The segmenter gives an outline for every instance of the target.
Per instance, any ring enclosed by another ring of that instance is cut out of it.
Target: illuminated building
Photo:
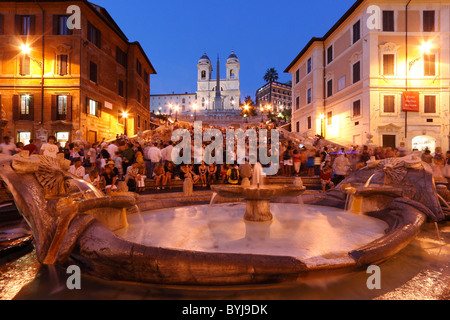
[[[62,142],[73,140],[78,132],[83,139],[92,142],[105,138],[110,139],[126,131],[130,135],[146,130],[149,125],[150,115],[150,75],[156,73],[148,57],[138,42],[130,42],[105,9],[84,0],[82,1],[22,1],[0,2],[0,93],[3,118],[7,121],[3,133],[25,143],[31,138],[45,140],[50,135],[55,135]],[[68,21],[72,15],[67,13],[69,5],[76,5],[80,10],[79,28],[72,28],[75,24],[69,25]],[[128,117],[122,117],[125,111]]]
[[[358,0],[322,38],[312,38],[284,72],[292,73],[292,108],[293,112],[292,131],[312,136],[322,133],[329,140],[346,145],[361,145],[365,143],[368,135],[372,135],[375,146],[398,147],[403,144],[408,148],[430,148],[441,147],[445,150],[449,150],[449,141],[450,25],[450,1],[376,1]]]

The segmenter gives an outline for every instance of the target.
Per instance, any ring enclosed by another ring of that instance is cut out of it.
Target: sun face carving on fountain
[[[44,156],[34,156],[30,157],[28,152],[26,151],[13,156],[12,168],[22,174],[34,174],[38,181],[45,191],[47,197],[55,197],[67,195],[69,193],[70,185],[67,179],[67,171],[70,166],[70,161],[64,159],[62,154],[55,158]]]
[[[375,170],[376,174],[380,172],[385,173],[385,185],[392,184],[397,184],[401,183],[404,179],[408,172],[407,167],[406,169],[404,160],[395,158],[389,158],[391,159],[386,159],[380,162]]]

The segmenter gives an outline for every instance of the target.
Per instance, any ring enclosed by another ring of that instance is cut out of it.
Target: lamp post
[[[324,122],[325,116],[324,114],[320,114],[319,119],[320,117],[321,123],[321,137],[324,138]]]
[[[176,118],[176,122],[178,122],[178,116],[179,106],[177,106],[179,105],[175,106]]]
[[[43,61],[40,61],[31,56],[31,49],[29,45],[24,43],[21,47],[21,51],[23,55],[28,57],[38,65],[41,70],[41,126],[43,126],[44,120],[44,61],[44,47],[43,50],[42,57]],[[44,38],[43,36],[43,40],[44,42]]]
[[[245,106],[244,104],[244,109],[245,113],[244,116],[247,124],[249,122],[248,119],[249,115],[249,111],[250,107],[247,103]]]
[[[196,115],[198,107],[197,103],[196,102],[193,106],[194,116],[194,123],[197,119]]]
[[[128,113],[127,111],[123,111],[122,115],[124,119],[124,135],[127,136],[128,136],[128,132],[127,132],[128,130],[127,125],[128,117]]]

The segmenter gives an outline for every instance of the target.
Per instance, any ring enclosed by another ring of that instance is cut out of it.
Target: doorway
[[[396,148],[396,136],[394,135],[383,135],[383,147],[386,148]]]

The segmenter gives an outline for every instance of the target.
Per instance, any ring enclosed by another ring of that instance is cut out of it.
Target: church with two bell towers
[[[221,80],[220,69],[220,60],[218,56],[217,60],[215,73],[217,78],[213,79],[213,65],[206,53],[200,58],[197,66],[198,70],[197,99],[197,103],[200,111],[214,111],[216,112],[238,110],[240,103],[240,85],[239,76],[240,66],[239,59],[233,51],[227,59],[226,64],[226,77]]]

